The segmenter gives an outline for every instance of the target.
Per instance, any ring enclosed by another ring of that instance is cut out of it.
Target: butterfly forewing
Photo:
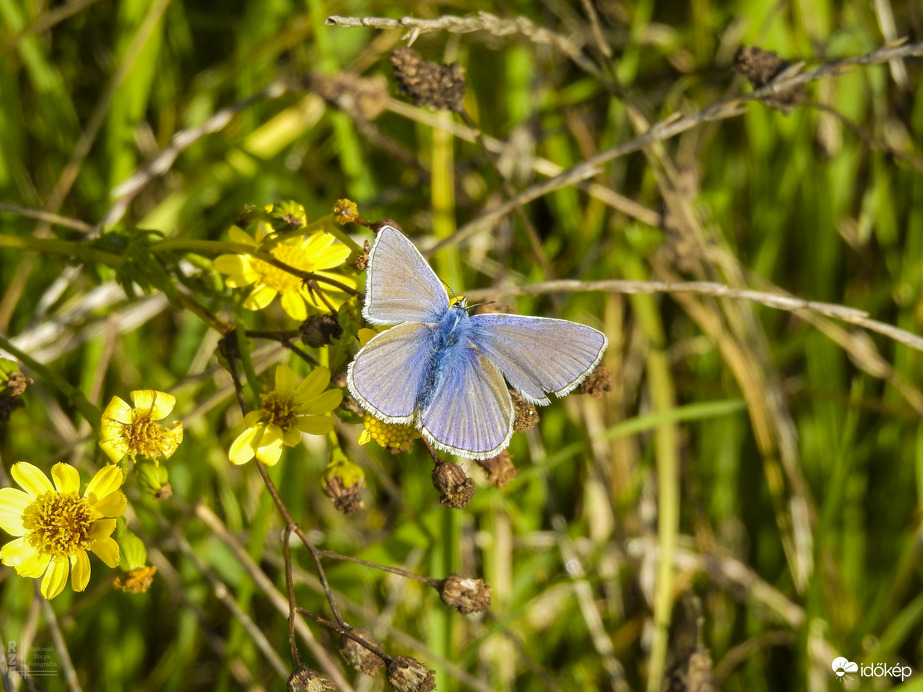
[[[508,446],[512,433],[513,411],[511,399],[503,377],[494,365],[482,354],[473,349],[467,349],[445,369],[441,380],[421,413],[422,432],[438,449],[473,459],[485,459],[496,455]]]
[[[415,246],[396,229],[390,226],[384,226],[379,230],[369,257],[365,306],[362,314],[368,322],[378,325],[390,325],[408,321],[417,322],[435,322],[449,307],[448,297],[443,285]]]
[[[503,374],[509,382],[527,401],[544,405],[550,403],[546,393],[564,396],[580,383],[598,364],[608,343],[606,336],[593,328],[566,320],[495,313],[472,316],[475,344]]]
[[[356,356],[347,371],[347,384],[350,392],[364,408],[385,422],[410,424],[414,421],[414,412],[428,377],[428,371],[435,347],[432,331],[425,324],[408,323],[395,326],[373,338]]]

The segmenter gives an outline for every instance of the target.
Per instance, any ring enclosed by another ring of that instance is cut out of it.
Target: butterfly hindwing
[[[432,331],[427,325],[409,322],[395,326],[376,336],[358,353],[347,369],[347,384],[350,392],[366,410],[385,422],[408,424],[413,422],[416,407],[426,382],[435,347]]]
[[[420,414],[421,431],[432,444],[439,449],[470,459],[485,459],[494,456],[507,447],[512,434],[513,408],[510,395],[501,373],[483,354],[470,347],[459,352],[457,357],[444,364],[441,376],[436,378],[436,389],[426,399],[426,403]]]
[[[392,226],[383,226],[379,231],[369,256],[366,290],[366,298],[363,315],[368,322],[378,325],[391,325],[403,322],[435,322],[450,306],[445,288],[416,247],[402,234]]]
[[[593,328],[567,320],[496,313],[474,315],[472,319],[475,344],[503,374],[511,385],[529,402],[544,405],[550,403],[546,393],[553,393],[560,397],[565,395],[578,385],[598,364],[608,344],[606,336]]]

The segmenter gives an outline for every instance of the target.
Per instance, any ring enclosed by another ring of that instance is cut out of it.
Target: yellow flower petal
[[[84,496],[92,501],[91,496],[98,498],[104,498],[119,488],[122,484],[125,476],[119,467],[112,465],[107,465],[102,468],[96,473],[85,491]]]
[[[254,456],[254,451],[251,444],[257,430],[252,427],[248,427],[236,438],[229,451],[229,460],[236,465],[241,465],[250,461]]]
[[[62,494],[78,493],[80,488],[80,475],[76,468],[68,464],[62,463],[57,463],[52,468],[52,475],[56,489]]]
[[[213,260],[212,265],[215,270],[223,274],[228,275],[224,282],[231,288],[237,288],[249,285],[255,282],[259,276],[253,268],[249,258],[241,255],[234,255],[229,254],[219,256]]]
[[[270,304],[277,294],[277,290],[264,285],[258,285],[245,300],[243,304],[244,308],[251,310],[259,310],[265,308]]]
[[[238,226],[232,226],[229,230],[229,237],[232,242],[256,247],[257,243],[252,236],[251,236]]]
[[[51,483],[42,471],[35,466],[27,462],[18,462],[11,467],[11,475],[22,488],[31,495],[36,496],[41,495],[47,492],[53,492],[54,489]]]
[[[281,300],[281,307],[286,314],[294,320],[301,322],[305,320],[307,316],[307,309],[302,295],[298,292],[287,291],[282,293]]]
[[[105,518],[94,522],[88,534],[88,540],[94,544],[97,542],[104,541],[109,538],[115,529],[117,521],[117,518]]]
[[[6,544],[0,550],[0,562],[5,565],[17,568],[34,555],[34,550],[24,538],[19,538]]]
[[[360,347],[364,347],[373,337],[377,336],[379,332],[373,329],[367,328],[360,328],[357,333],[358,338]]]
[[[92,552],[98,556],[108,567],[113,568],[118,566],[120,559],[119,547],[116,541],[110,537],[103,540],[95,542],[91,548]]]
[[[106,419],[110,419],[125,424],[133,422],[133,412],[131,407],[123,400],[119,396],[114,396],[102,414],[102,418],[105,426]]]
[[[112,462],[116,463],[120,461],[128,451],[128,443],[120,436],[110,440],[103,440],[99,442],[99,445]]]
[[[283,431],[276,424],[268,423],[262,428],[261,435],[254,439],[254,444],[258,449],[265,446],[273,445],[279,442],[283,439]]]
[[[69,562],[67,558],[63,557],[57,557],[52,559],[46,571],[41,583],[41,592],[44,597],[49,600],[60,594],[66,583],[69,570]]]
[[[244,427],[255,427],[262,424],[263,410],[257,409],[246,414],[243,420]]]
[[[287,364],[283,363],[277,366],[275,373],[275,384],[274,388],[276,392],[283,393],[294,392],[297,380],[297,376]]]
[[[15,488],[1,488],[0,493],[0,528],[14,536],[22,536],[25,530],[22,524],[22,515],[26,508],[34,501],[34,497],[23,491]]]
[[[305,433],[317,435],[325,434],[331,431],[334,426],[333,420],[331,416],[316,416],[311,415],[302,417],[298,420],[297,425],[299,430]]]
[[[25,560],[16,569],[18,574],[23,577],[30,578],[37,578],[42,576],[46,571],[51,560],[51,555],[44,553],[39,553],[35,552]]]
[[[278,462],[281,456],[283,441],[281,437],[268,445],[261,445],[256,452],[256,456],[258,460],[267,466],[273,466]]]
[[[305,402],[303,406],[303,413],[316,415],[328,413],[337,407],[343,401],[343,391],[339,389],[329,389]]]
[[[80,592],[84,591],[89,581],[91,568],[89,559],[85,550],[80,550],[75,555],[70,557],[71,573],[71,581],[72,589],[76,592]]]
[[[335,239],[332,235],[323,231],[318,231],[303,239],[302,247],[308,255],[310,255],[315,262],[316,266],[323,266],[318,262],[316,262],[316,256],[333,243]],[[347,255],[350,253],[347,250]]]
[[[294,426],[286,430],[282,431],[282,441],[285,446],[295,446],[302,440],[302,434],[299,425],[300,421],[296,421]]]
[[[301,383],[295,391],[296,398],[303,400],[315,396],[324,390],[330,382],[330,372],[328,368],[321,366],[315,368]]]
[[[341,243],[327,248],[313,256],[316,267],[320,270],[329,269],[338,266],[343,263],[350,253],[350,249]]]
[[[166,459],[170,458],[181,443],[183,439],[183,427],[181,422],[175,422],[170,430],[164,431],[164,435],[162,440],[161,449],[163,455]]]
[[[96,511],[103,517],[118,517],[124,514],[127,508],[127,498],[122,492],[112,492],[96,502],[93,506]]]
[[[145,412],[149,412],[149,418],[156,421],[165,418],[174,408],[176,401],[175,397],[167,393],[154,390],[137,390],[131,392],[130,395],[135,408]]]

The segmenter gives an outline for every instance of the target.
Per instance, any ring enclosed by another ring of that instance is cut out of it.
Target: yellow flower
[[[149,590],[157,570],[156,566],[144,566],[133,569],[126,573],[118,576],[113,581],[113,586],[118,589],[130,593],[143,593]]]
[[[294,446],[300,442],[302,433],[321,435],[333,430],[333,421],[329,413],[339,405],[344,393],[339,389],[325,390],[330,380],[330,371],[325,367],[316,367],[299,385],[295,374],[287,364],[280,364],[275,371],[275,389],[260,395],[261,407],[247,414],[244,419],[245,430],[239,435],[230,448],[229,458],[232,463],[240,465],[250,461],[254,456],[267,466],[278,463],[283,445]]]
[[[127,453],[134,463],[136,455],[149,456],[158,466],[160,454],[167,460],[183,440],[182,423],[177,421],[169,429],[157,422],[170,414],[175,404],[175,396],[154,390],[137,390],[130,393],[134,409],[117,396],[113,398],[102,415],[100,446],[115,464]]]
[[[213,262],[214,269],[228,276],[225,283],[232,288],[254,285],[253,289],[244,302],[244,307],[251,310],[259,310],[268,306],[277,295],[281,294],[281,304],[285,313],[293,319],[303,321],[307,316],[306,303],[316,308],[326,308],[308,289],[302,279],[274,266],[248,255],[227,254],[217,257]],[[327,271],[342,264],[350,254],[350,249],[341,243],[334,244],[335,238],[326,232],[319,231],[292,241],[282,242],[272,247],[270,253],[285,264],[305,272],[312,272],[352,287],[356,284],[352,279]],[[270,230],[264,222],[259,222],[255,239],[236,226],[229,230],[230,240],[258,248]],[[329,285],[320,283],[319,288],[334,307],[340,305],[346,298],[345,294],[332,289]]]
[[[116,526],[116,518],[124,514],[127,504],[126,498],[118,489],[123,481],[123,473],[117,466],[109,465],[98,471],[83,494],[79,496],[80,478],[77,469],[65,463],[55,464],[52,468],[53,485],[41,470],[25,461],[12,465],[11,475],[23,489],[0,488],[0,527],[17,538],[0,549],[0,562],[14,568],[21,577],[42,578],[41,593],[49,600],[63,591],[70,570],[72,590],[80,592],[86,588],[90,575],[90,563],[86,551],[91,550],[110,568],[118,566],[120,559],[118,545],[111,535]]]
[[[363,445],[373,440],[381,447],[396,449],[403,447],[413,440],[420,437],[420,433],[413,425],[385,423],[366,412],[363,419],[363,429],[358,439],[359,444]]]

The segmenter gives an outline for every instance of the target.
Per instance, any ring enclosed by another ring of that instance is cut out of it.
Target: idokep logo
[[[856,663],[850,661],[844,657],[837,657],[832,663],[832,668],[839,681],[844,682],[848,679],[852,679],[849,673],[858,673],[862,677],[889,677],[898,678],[902,681],[911,676],[913,672],[910,666],[889,666],[883,663],[868,664],[860,666]]]
[[[857,673],[859,668],[856,663],[850,661],[844,657],[837,657],[832,663],[832,668],[838,679],[845,682],[846,679],[851,679],[848,673]]]

